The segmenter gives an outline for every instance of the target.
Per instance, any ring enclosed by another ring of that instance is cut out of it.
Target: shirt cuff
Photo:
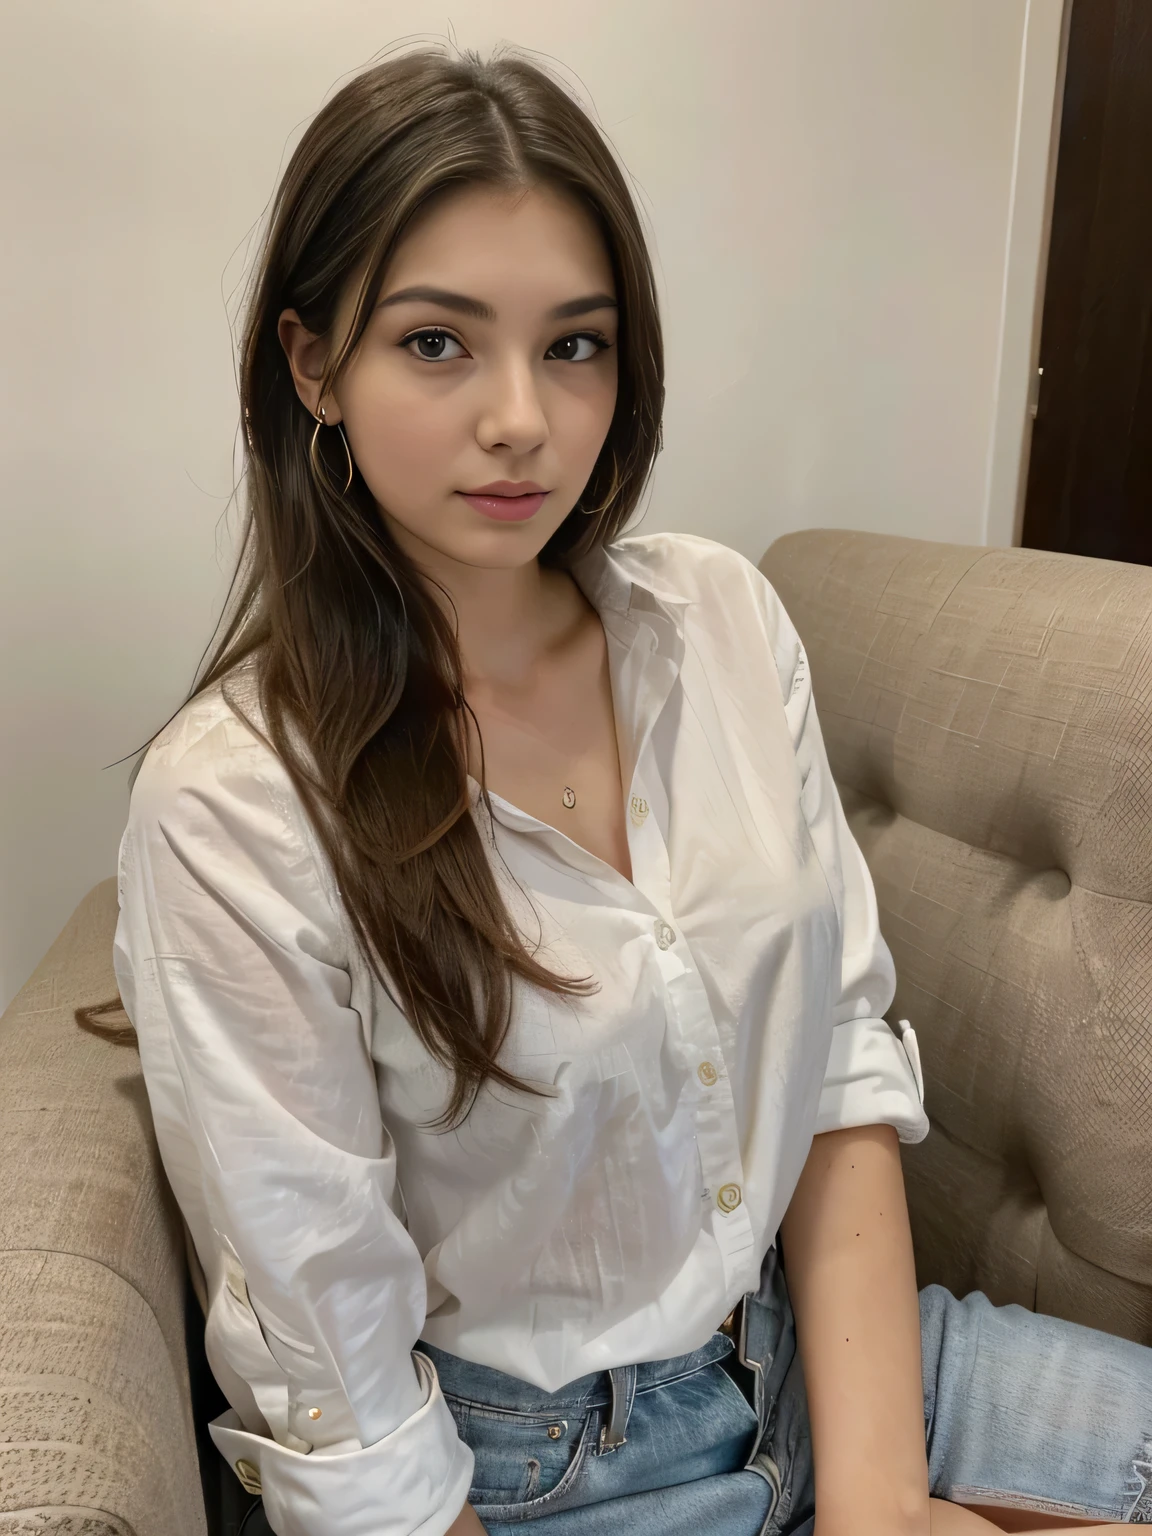
[[[411,1357],[428,1390],[424,1404],[387,1436],[367,1447],[338,1453],[316,1451],[306,1454],[241,1428],[239,1416],[232,1408],[208,1424],[210,1437],[250,1492],[261,1492],[268,1523],[279,1536],[442,1536],[458,1516],[467,1498],[473,1473],[474,1455],[460,1437],[441,1391],[434,1364],[416,1349]]]
[[[814,1134],[872,1124],[890,1124],[897,1130],[900,1141],[910,1143],[922,1141],[930,1128],[923,1106],[923,1079],[915,1032],[906,1019],[891,1027],[881,1018],[861,1018],[847,1021],[834,1028],[831,1049],[822,1089]]]

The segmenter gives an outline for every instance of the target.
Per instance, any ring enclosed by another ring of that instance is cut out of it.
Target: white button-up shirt
[[[817,1132],[887,1122],[908,1142],[927,1133],[914,1031],[883,1022],[896,984],[867,867],[846,822],[825,754],[802,644],[771,585],[743,556],[702,537],[662,534],[626,538],[577,562],[572,573],[604,623],[627,807],[631,881],[558,830],[493,794],[491,820],[472,780],[472,810],[509,910],[551,969],[600,981],[589,997],[553,996],[518,980],[503,1062],[552,1092],[544,1098],[486,1086],[462,1127],[446,1134],[425,1127],[445,1106],[451,1085],[359,953],[328,863],[281,762],[230,710],[218,686],[188,703],[151,746],[134,786],[120,853],[115,973],[134,1025],[163,1161],[207,1278],[207,1357],[232,1407],[209,1427],[216,1445],[263,1496],[272,1528],[289,1536],[439,1536],[466,1499],[472,1466],[418,1339],[551,1390],[594,1370],[677,1355],[702,1345],[758,1276]],[[242,706],[259,720],[250,664],[234,680]]]

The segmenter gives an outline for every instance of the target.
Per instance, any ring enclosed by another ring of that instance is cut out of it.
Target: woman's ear
[[[313,417],[318,417],[320,402],[320,385],[327,359],[327,344],[325,338],[316,336],[306,329],[294,309],[286,309],[280,315],[277,326],[278,336],[288,361],[299,398]],[[329,394],[324,400],[326,425],[335,425],[342,417],[333,395]]]

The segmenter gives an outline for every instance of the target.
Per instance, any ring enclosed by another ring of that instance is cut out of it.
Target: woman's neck
[[[588,618],[591,607],[573,578],[565,571],[541,566],[536,559],[517,566],[492,568],[464,565],[426,547],[407,551],[451,622],[456,626],[466,693],[470,683],[514,688],[528,682],[541,659],[561,648]]]

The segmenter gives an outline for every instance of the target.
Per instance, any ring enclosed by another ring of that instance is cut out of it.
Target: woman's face
[[[610,259],[594,221],[573,196],[544,186],[516,192],[473,185],[442,196],[413,222],[391,258],[374,312],[332,395],[320,400],[317,388],[328,344],[305,333],[293,310],[281,315],[280,332],[302,400],[315,415],[323,403],[328,423],[342,422],[357,466],[397,541],[419,564],[443,565],[443,558],[472,567],[507,568],[532,560],[572,509],[591,473],[612,421],[617,389],[617,309]],[[348,333],[358,284],[354,278],[341,300],[333,330],[336,341]]]

